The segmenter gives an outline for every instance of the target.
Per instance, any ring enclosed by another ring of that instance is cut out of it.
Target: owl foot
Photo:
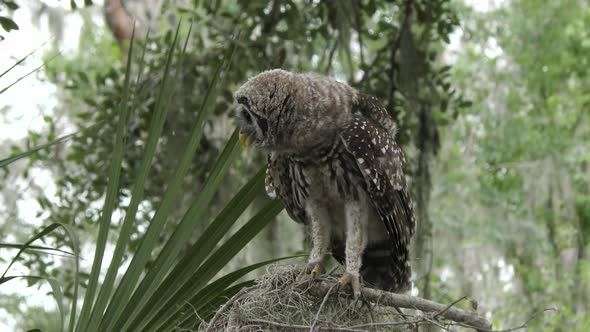
[[[324,273],[325,273],[325,268],[324,268],[322,263],[320,262],[311,262],[307,265],[306,272],[307,273],[311,274],[311,278],[317,278]]]
[[[353,292],[355,298],[358,298],[360,295],[360,282],[358,274],[354,274],[349,272],[346,272],[340,277],[339,282],[341,287],[347,287],[349,284]]]

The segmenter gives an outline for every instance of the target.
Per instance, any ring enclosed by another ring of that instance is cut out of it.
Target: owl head
[[[280,134],[277,125],[280,119],[280,113],[292,105],[291,99],[294,92],[289,82],[294,74],[281,70],[270,70],[262,73],[250,79],[238,88],[235,94],[235,100],[237,104],[235,111],[236,118],[240,127],[240,141],[243,145],[247,146],[251,145],[255,147],[270,149],[276,148]]]
[[[263,72],[251,78],[237,89],[234,96],[236,101],[235,114],[240,130],[240,140],[243,145],[249,145],[271,151],[302,152],[324,139],[328,138],[331,132],[340,126],[343,107],[339,107],[338,102],[344,100],[336,98],[334,93],[327,93],[338,82],[311,74],[297,74],[278,69]]]

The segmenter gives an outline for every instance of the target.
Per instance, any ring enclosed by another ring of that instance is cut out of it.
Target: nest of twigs
[[[421,325],[432,324],[447,328],[459,325],[483,331],[491,329],[490,324],[474,312],[463,311],[454,307],[458,301],[448,305],[441,304],[408,295],[396,294],[363,287],[360,298],[354,298],[349,290],[339,288],[338,275],[328,274],[313,280],[303,273],[303,267],[298,265],[274,265],[269,267],[267,272],[253,287],[245,288],[225,303],[207,324],[201,324],[199,331],[359,331],[414,331]]]

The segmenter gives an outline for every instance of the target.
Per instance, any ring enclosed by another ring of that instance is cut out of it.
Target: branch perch
[[[462,310],[454,306],[467,298],[463,297],[449,304],[443,304],[413,296],[393,293],[370,288],[362,287],[360,299],[364,305],[359,306],[359,299],[355,299],[350,290],[341,288],[335,276],[324,275],[317,279],[312,279],[304,273],[302,267],[297,265],[281,266],[277,265],[269,267],[269,271],[257,281],[256,285],[244,289],[228,300],[213,316],[208,325],[202,325],[200,330],[208,332],[226,330],[230,327],[247,331],[260,329],[277,330],[285,329],[314,331],[371,331],[398,326],[414,328],[423,325],[434,324],[445,330],[450,326],[457,325],[472,328],[478,331],[492,331],[491,324],[475,312]],[[400,308],[410,309],[415,311],[401,312]],[[373,313],[377,314],[378,320],[374,319]]]
[[[440,317],[467,325],[477,330],[482,331],[491,330],[492,326],[488,321],[475,313],[469,312],[453,307],[456,302],[449,305],[444,305],[436,302],[413,296],[393,293],[370,288],[362,287],[361,292],[361,298],[368,302],[384,306],[412,309],[418,310],[427,313],[434,313],[434,318]],[[313,295],[320,298],[324,298],[329,291],[337,282],[327,281],[323,280],[315,283],[307,290]],[[348,292],[346,294],[352,297]]]

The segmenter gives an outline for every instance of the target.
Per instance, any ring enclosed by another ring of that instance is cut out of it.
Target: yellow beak
[[[241,131],[240,131],[239,135],[239,139],[240,143],[242,146],[246,147],[250,146],[250,140],[248,136],[249,135],[247,135]]]

